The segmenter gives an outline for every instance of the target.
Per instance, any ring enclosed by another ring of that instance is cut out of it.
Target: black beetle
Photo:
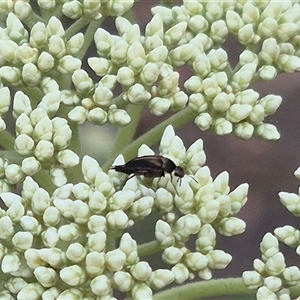
[[[165,176],[165,173],[172,173],[174,170],[174,175],[180,178],[180,179],[184,177],[184,170],[180,166],[176,166],[176,164],[170,159],[160,155],[146,155],[148,156],[143,156],[135,158],[126,163],[122,165],[117,165],[112,167],[115,171],[124,173],[129,175],[132,174],[127,180],[137,175],[143,175],[149,178],[160,177]]]

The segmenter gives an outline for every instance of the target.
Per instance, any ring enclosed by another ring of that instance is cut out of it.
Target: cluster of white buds
[[[262,254],[262,259],[255,259],[253,265],[255,271],[244,271],[242,278],[244,283],[248,288],[257,290],[256,294],[257,300],[270,299],[291,299],[289,288],[299,283],[300,277],[300,272],[299,268],[295,266],[287,267],[283,253],[279,251],[279,243],[277,238],[269,232],[264,236],[260,245],[260,249]],[[292,235],[289,225],[275,230],[276,236],[281,236],[281,239],[287,238],[287,235]],[[292,245],[291,238],[287,243],[288,245]],[[298,246],[299,244],[299,237],[298,239]]]
[[[146,186],[141,178],[134,177],[124,184],[124,175],[112,170],[105,174],[94,159],[87,156],[82,160],[82,173],[85,181],[74,185],[66,182],[51,195],[30,177],[26,177],[23,183],[21,195],[17,195],[10,192],[2,192],[1,197],[8,209],[0,209],[0,248],[1,270],[7,278],[0,293],[0,298],[6,297],[24,299],[30,295],[32,299],[77,299],[87,295],[92,299],[96,297],[115,299],[110,295],[117,290],[134,299],[152,299],[153,290],[161,289],[173,282],[181,283],[197,275],[205,279],[210,279],[212,269],[224,269],[229,263],[232,257],[223,251],[214,249],[216,242],[216,230],[227,237],[244,232],[243,222],[234,216],[246,202],[247,186],[243,184],[229,194],[228,175],[222,175],[213,181],[209,174],[209,167],[204,167],[205,157],[202,140],[196,141],[186,152],[182,141],[174,132],[170,125],[165,131],[159,148],[163,154],[182,164],[188,174],[182,180],[181,186],[176,187],[170,183],[172,175],[168,174],[165,178],[155,179],[151,184]],[[150,215],[154,208],[162,215],[154,227],[157,247],[163,248],[162,259],[172,267],[153,270],[143,253],[144,245],[138,245],[138,239],[134,240],[127,231],[136,223]],[[193,252],[186,244],[192,236],[197,236]],[[144,145],[139,149],[139,154],[150,152],[149,148]],[[121,155],[115,163],[123,163]],[[115,246],[116,240],[120,237],[119,244]],[[189,175],[194,176],[194,180]]]

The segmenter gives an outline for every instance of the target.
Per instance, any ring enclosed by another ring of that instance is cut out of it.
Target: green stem
[[[152,242],[145,243],[141,245],[138,245],[138,255],[140,258],[143,257],[156,253],[162,250],[158,242],[156,241],[150,241]]]
[[[178,299],[183,299],[196,300],[205,298],[220,299],[220,297],[229,296],[237,296],[241,295],[243,296],[250,295],[254,296],[256,292],[255,290],[251,290],[247,289],[240,278],[229,278],[227,279],[223,279],[204,281],[187,284],[177,287],[155,294],[153,298],[155,300]]]
[[[183,126],[188,123],[196,117],[197,113],[193,112],[188,106],[186,108],[170,117],[153,128],[143,135],[138,138],[129,145],[122,150],[119,154],[123,154],[126,158],[131,159],[135,157],[139,147],[143,144],[147,144],[148,146],[152,146],[160,140],[163,133],[165,129],[168,125],[172,125],[175,129]],[[115,158],[116,157],[110,157],[107,161],[103,167],[104,170],[108,169],[112,164]]]
[[[10,133],[6,130],[0,132],[0,146],[4,148],[6,150],[14,150],[14,147],[15,137]]]
[[[81,18],[77,20],[66,30],[65,35],[65,39],[67,40],[71,38],[71,37],[77,33],[85,26],[89,23],[89,20],[83,17],[81,17]]]

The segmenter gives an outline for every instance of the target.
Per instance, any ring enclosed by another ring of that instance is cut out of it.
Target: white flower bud
[[[21,45],[22,44],[25,42],[27,42],[28,37],[28,33],[25,29],[22,23],[17,17],[15,14],[11,13],[9,13],[6,20],[7,29],[7,33],[11,40],[15,41],[16,42]]]
[[[29,115],[32,110],[31,105],[31,103],[29,97],[22,92],[18,90],[14,96],[13,107],[13,115],[16,120],[23,112],[25,115]]]
[[[258,104],[257,104],[252,107],[252,110],[248,118],[253,125],[257,124],[261,124],[265,117],[264,111],[264,107],[262,105]]]
[[[33,63],[27,63],[23,66],[22,73],[22,78],[26,84],[30,85],[28,86],[33,86],[37,85],[40,80],[42,76],[42,74],[41,73]]]
[[[285,225],[287,226],[276,228],[274,231],[275,234],[278,239],[287,245],[294,248],[298,246],[300,243],[300,231],[297,229],[291,226]]]
[[[12,278],[7,280],[5,284],[5,287],[11,293],[16,294],[23,288],[28,284],[24,279],[12,277]],[[4,291],[0,293],[1,297],[1,299],[13,300],[13,298],[12,296],[8,294],[8,291],[7,292],[7,296]]]
[[[0,69],[0,76],[3,81],[3,79],[7,81],[8,81],[8,83],[15,85],[13,86],[18,86],[20,85],[22,81],[22,77],[20,69],[19,69],[15,67],[6,66],[2,66]]]
[[[112,16],[121,16],[133,6],[134,2],[133,0],[124,1],[122,0],[115,1],[117,0],[113,1],[110,1],[108,6],[109,10],[108,14]]]
[[[134,202],[128,211],[129,217],[134,220],[138,220],[147,216],[152,212],[153,202],[154,204],[154,200],[153,198],[149,196],[144,196],[146,197],[143,197]]]
[[[211,25],[210,32],[210,37],[214,42],[219,44],[223,43],[226,39],[228,35],[228,29],[224,20],[216,20],[218,21],[214,21]]]
[[[152,270],[150,266],[147,262],[143,261],[141,261],[131,267],[130,270],[131,275],[137,280],[141,281],[145,281],[150,277]]]
[[[236,188],[236,189],[229,193],[229,195],[231,202],[231,213],[234,215],[238,213],[243,205],[246,203],[249,186],[247,183],[245,183],[240,185]]]
[[[82,292],[79,289],[75,288],[69,288],[71,289],[67,289],[60,293],[60,289],[58,293],[59,295],[54,299],[58,300],[73,299],[82,299],[84,296]]]
[[[140,74],[140,78],[143,83],[147,85],[152,85],[158,80],[159,74],[159,68],[158,64],[150,62],[146,63],[148,64],[145,64]]]
[[[89,208],[87,204],[84,202],[80,200],[76,200],[72,203],[71,212],[75,222],[78,224],[86,224],[88,221],[91,213]]]
[[[229,95],[223,92],[219,94],[213,99],[212,104],[215,110],[221,112],[225,112],[230,106],[231,105]]]
[[[66,44],[67,53],[71,55],[76,56],[76,55],[81,49],[84,43],[84,37],[83,33],[79,32],[71,37]],[[72,1],[75,2],[77,1]],[[66,2],[65,4],[67,4]],[[64,5],[63,6],[64,8]]]
[[[279,243],[276,237],[270,233],[266,233],[268,234],[265,234],[260,245],[260,249],[265,259],[267,259],[273,256],[279,252]]]
[[[171,269],[175,277],[175,282],[179,284],[183,283],[185,281],[189,278],[190,273],[188,269],[185,265],[185,264],[180,263],[178,264],[177,264]]]
[[[12,242],[15,248],[19,251],[24,251],[27,249],[31,248],[33,240],[33,235],[29,232],[18,232],[13,236],[12,241]]]
[[[266,65],[271,65],[275,62],[277,63],[278,58],[280,50],[279,46],[275,38],[270,38],[263,41],[262,46],[261,52],[259,54],[260,61]]]
[[[231,85],[234,90],[242,90],[246,89],[249,85],[256,71],[257,64],[253,63],[249,63],[241,67],[240,70],[235,73],[232,77],[231,81]]]
[[[106,236],[105,232],[101,231],[94,234],[91,234],[88,238],[87,246],[90,251],[95,251],[100,252],[104,249],[106,241]]]
[[[59,211],[56,207],[50,206],[45,211],[43,215],[43,220],[48,227],[55,226],[60,222],[60,215]]]
[[[50,287],[54,285],[57,279],[57,274],[55,270],[54,269],[41,266],[39,266],[34,270],[34,274],[39,283],[43,285],[45,287]]]
[[[265,17],[267,18],[262,19],[259,23],[257,31],[257,34],[263,38],[261,39],[267,40],[265,39],[270,38],[277,35],[277,31],[278,25],[277,20],[271,17]]]
[[[176,66],[174,67],[179,67],[183,65],[188,61],[190,60],[193,55],[194,51],[193,52],[194,48],[191,44],[185,44],[177,47],[173,50],[171,50],[169,54],[169,58],[171,59],[172,65]]]
[[[168,56],[168,50],[166,47],[166,46],[161,45],[156,48],[155,48],[151,51],[150,52],[147,56],[147,61],[150,62],[154,63],[159,67],[163,66],[162,65],[166,60]]]
[[[65,255],[63,251],[61,249],[52,247],[53,248],[43,248],[39,250],[37,250],[38,255],[43,261],[47,263],[51,266],[55,268],[60,267],[65,263]],[[32,249],[30,249],[26,250],[25,255],[25,257],[28,252],[28,255],[33,255],[34,253],[32,254],[30,253]],[[41,265],[41,263],[38,264]]]
[[[205,78],[211,71],[211,66],[210,61],[207,55],[200,53],[202,54],[198,54],[193,61],[193,65],[192,63],[193,68],[197,75],[199,75],[200,78]]]
[[[35,213],[39,215],[43,215],[44,211],[50,206],[51,200],[50,202],[50,197],[47,191],[41,188],[38,188],[34,193],[32,197],[32,201],[31,206],[32,204],[32,209]]]
[[[72,77],[72,81],[74,84],[77,91],[84,94],[89,92],[93,89],[94,85],[93,81],[84,70],[77,70],[73,73]]]
[[[108,202],[110,211],[118,210],[122,210],[124,211],[128,209],[133,203],[135,199],[135,194],[133,191],[127,190],[119,191],[115,193],[114,194],[109,200]]]
[[[40,49],[44,47],[48,39],[47,31],[44,23],[40,22],[38,22],[34,24],[31,30],[30,39],[30,45],[35,48]]]
[[[108,251],[105,256],[106,263],[106,267],[111,271],[116,272],[114,271],[119,271],[123,268],[126,261],[126,255],[119,249],[114,249],[116,250]]]
[[[217,81],[212,77],[205,78],[202,83],[203,87],[203,91],[206,96],[210,99],[212,100],[214,98],[219,94],[220,94],[222,90],[221,89],[219,86]]]
[[[102,231],[106,231],[106,218],[103,216],[92,215],[89,220],[88,224],[88,228],[92,233],[96,233]]]
[[[173,282],[175,277],[173,273],[169,270],[162,269],[158,269],[151,273],[150,279],[149,280],[152,288],[153,287],[155,289],[161,289]]]
[[[89,252],[86,256],[85,263],[85,267],[88,274],[93,277],[97,275],[98,275],[102,274],[105,269],[105,253],[96,251],[91,251],[93,252]]]
[[[274,95],[270,94],[260,99],[259,103],[264,107],[265,114],[266,116],[271,114],[275,113],[279,106],[281,105],[282,101],[282,97],[277,95]]]
[[[92,280],[90,284],[91,290],[95,295],[100,296],[105,296],[110,295],[111,291],[111,283],[108,277],[104,275],[99,275]]]
[[[111,90],[105,86],[101,86],[100,84],[95,90],[93,97],[94,102],[99,105],[99,106],[104,108],[109,106],[111,103],[113,96],[113,94]]]
[[[186,105],[188,101],[188,97],[187,94],[182,91],[177,91],[179,92],[174,93],[170,98],[172,104],[171,107],[174,110],[182,110]]]
[[[82,3],[76,0],[77,1],[68,2],[64,3],[62,7],[62,11],[65,16],[72,19],[77,19],[81,17],[82,15]]]
[[[56,157],[58,161],[62,166],[64,168],[68,168],[76,166],[79,162],[79,157],[72,151],[68,149],[65,150],[61,151],[59,151],[56,156]]]
[[[198,252],[192,252],[194,253],[189,253],[186,255],[185,256],[184,261],[185,259],[185,263],[188,268],[193,271],[199,271],[206,268],[208,264],[208,260],[206,256]]]
[[[59,299],[60,294],[60,290],[59,289],[55,287],[52,287],[43,292],[42,297],[42,299],[53,300]]]
[[[54,60],[53,56],[47,52],[45,52],[43,51],[40,55],[37,61],[37,65],[39,69],[43,72],[47,72],[51,70],[54,66],[55,61]]]
[[[207,110],[208,104],[203,94],[199,93],[194,94],[190,95],[188,104],[190,108],[194,111],[199,113],[204,111]],[[209,115],[208,112],[207,115]]]
[[[60,274],[60,278],[66,283],[71,286],[76,286],[83,283],[85,280],[85,274],[83,269],[77,265],[71,265],[73,266],[68,266],[61,269],[59,273]]]
[[[247,64],[252,63],[258,64],[259,62],[259,60],[258,55],[248,50],[244,50],[239,56],[239,63],[242,67],[243,66]]]
[[[128,233],[124,233],[121,238],[120,243],[119,249],[126,255],[126,264],[131,265],[136,264],[139,260],[139,259],[137,251],[137,245],[136,241],[132,239],[132,238]]]
[[[41,299],[41,296],[45,289],[44,288],[40,283],[30,283],[20,290],[21,291],[17,294],[17,298],[20,300],[26,300],[28,299],[28,295],[30,295],[30,298],[35,300],[40,299]]]
[[[280,41],[280,42],[284,42],[288,41],[292,38],[296,36],[298,31],[298,25],[292,22],[285,22],[283,23],[279,23],[276,33],[276,35]]]
[[[73,263],[78,263],[82,261],[85,258],[87,251],[81,244],[77,243],[73,243],[69,245],[66,251],[66,257]]]
[[[240,15],[236,12],[232,10],[228,10],[226,13],[226,22],[229,30],[236,34],[237,34],[240,29],[241,28],[243,27],[245,23],[244,22]]]
[[[72,105],[79,104],[81,100],[79,96],[77,95],[75,91],[71,90],[62,90],[61,93],[61,102],[65,104],[66,105]]]
[[[117,81],[121,84],[127,86],[131,86],[135,81],[135,75],[132,69],[126,66],[119,68],[117,74]]]
[[[6,241],[7,240],[11,240],[12,237],[14,233],[14,228],[12,222],[12,221],[8,216],[4,216],[0,218],[0,238]]]
[[[218,50],[212,49],[207,55],[207,56],[210,62],[211,68],[215,70],[222,70],[226,67],[228,63],[228,59],[227,52],[221,48],[217,49]]]
[[[100,58],[93,57],[89,58],[88,59],[88,63],[89,65],[94,71],[98,76],[104,76],[111,73],[113,65],[112,65],[111,61],[108,60],[104,58]]]
[[[177,238],[181,241],[186,241],[189,236],[193,234],[196,234],[200,230],[201,222],[198,216],[196,215],[191,214],[187,214],[179,218],[176,222],[173,228],[173,231]]]
[[[274,79],[278,75],[277,70],[274,66],[270,66],[266,65],[264,66],[263,66],[258,70],[260,78],[263,80],[270,81]]]
[[[225,236],[229,236],[236,235],[243,233],[245,230],[246,225],[244,221],[235,217],[224,217],[226,218],[222,218],[218,223],[217,228],[220,233]]]
[[[216,242],[216,233],[213,227],[209,224],[204,224],[201,228],[198,234],[198,237],[196,241],[196,249],[202,253],[208,253],[208,252],[213,250],[215,246]]]
[[[24,207],[22,203],[18,201],[14,202],[9,206],[9,207],[6,212],[6,215],[14,222],[19,222],[21,217],[23,216],[25,211]]]
[[[172,246],[174,241],[175,240],[173,235],[172,230],[169,224],[161,220],[156,221],[155,234],[156,239],[163,248],[166,248]]]
[[[49,172],[50,170],[50,174],[51,180],[52,182],[55,186],[60,187],[66,184],[67,180],[67,178],[65,172],[63,168],[56,165],[52,166],[51,165]]]
[[[206,32],[206,31],[208,28],[209,24],[205,17],[199,14],[192,14],[192,16],[188,21],[188,25],[189,29],[190,29],[196,34],[198,34],[200,32]]]
[[[296,266],[286,267],[282,274],[284,279],[287,283],[290,286],[295,285],[299,282],[300,278],[300,271],[298,267]]]
[[[10,184],[16,184],[20,182],[23,179],[24,175],[20,166],[16,164],[11,164],[7,166],[5,170],[5,176],[7,180]]]
[[[221,250],[211,250],[206,256],[208,259],[208,266],[211,270],[212,268],[217,269],[222,269],[226,268],[229,263],[231,262],[232,258],[233,257],[229,254]]]
[[[117,288],[119,290],[122,292],[129,292],[133,285],[133,280],[130,274],[126,272],[122,271],[118,271],[114,273],[113,277],[113,281]]]
[[[27,215],[23,216],[22,216],[20,220],[20,224],[24,230],[25,230],[35,235],[39,234],[41,231],[41,226],[36,218],[29,216],[25,216]]]
[[[226,113],[227,120],[233,123],[237,123],[247,118],[251,113],[253,108],[251,105],[245,104],[233,104]]]
[[[186,31],[187,27],[187,23],[185,22],[180,22],[173,26],[165,32],[164,37],[164,39],[165,45],[170,46],[174,45],[180,41]]]
[[[173,198],[172,194],[165,189],[161,188],[160,188],[156,191],[155,195],[154,200],[155,207],[160,211],[166,213],[172,211],[173,207],[174,207]]]
[[[43,77],[42,82],[41,80],[40,86],[43,92],[44,93],[46,94],[54,92],[59,90],[59,86],[57,82],[57,81],[50,77]],[[75,94],[75,91],[74,92]]]
[[[14,12],[17,18],[22,21],[27,21],[31,18],[32,14],[32,9],[30,4],[26,2],[22,1],[19,1],[14,4]]]
[[[112,63],[117,65],[121,65],[125,63],[127,58],[127,51],[129,47],[129,46],[126,41],[125,42],[122,38],[121,40],[119,40],[112,46],[110,51],[111,59]]]
[[[71,241],[75,240],[80,236],[81,232],[79,226],[75,223],[69,223],[71,224],[62,225],[58,230],[58,234],[61,240],[66,241]]]
[[[243,282],[247,287],[248,288],[252,290],[253,289],[257,289],[261,286],[263,282],[262,277],[260,274],[255,271],[244,271],[242,275],[242,278]]]
[[[49,36],[53,36],[55,35],[61,37],[63,37],[65,35],[65,31],[60,20],[54,16],[52,17],[51,17],[48,23],[47,27],[47,31]]]
[[[139,104],[147,101],[151,98],[151,94],[147,91],[145,89],[141,84],[137,83],[132,86],[129,89],[126,94],[126,99],[132,103],[135,104]]]
[[[52,132],[53,128],[51,120],[47,117],[45,117],[38,121],[35,127],[34,128],[33,135],[32,135],[34,140],[36,141],[43,140],[48,142],[51,141],[52,137]]]
[[[14,148],[21,156],[25,156],[30,155],[33,151],[35,145],[33,139],[29,136],[26,134],[20,134],[20,135],[16,137],[15,142]]]
[[[223,118],[218,118],[214,123],[214,129],[218,136],[219,135],[225,135],[231,133],[233,128],[232,123],[227,120]]]
[[[111,105],[108,112],[108,119],[110,123],[115,124],[119,126],[124,126],[128,124],[131,120],[130,116],[128,114],[125,110],[121,109],[117,109],[115,105]]]
[[[19,255],[17,252],[12,252],[10,253],[5,255],[2,261],[1,265],[1,269],[3,273],[12,273],[18,271],[21,265],[21,263]]]
[[[174,264],[174,265],[180,262],[184,254],[184,250],[179,248],[172,246],[165,249],[162,255],[163,260],[167,263],[170,264]]]
[[[106,217],[109,226],[116,229],[123,229],[127,228],[129,224],[129,220],[127,214],[124,212],[120,210],[115,210],[117,211],[109,212]]]
[[[35,151],[34,149],[34,154],[37,159],[41,161],[46,161],[53,157],[54,151],[54,147],[52,143],[48,141],[42,140],[40,140],[36,146]]]
[[[37,59],[38,55],[38,50],[35,48],[30,47],[28,44],[23,44],[16,50],[15,55],[19,61],[20,59],[24,64],[29,63],[35,63]]]
[[[255,128],[255,132],[256,132],[258,136],[266,140],[278,140],[280,137],[280,135],[275,126],[271,124],[267,124],[265,123],[260,125],[259,125]]]
[[[81,60],[70,55],[66,55],[59,59],[57,66],[57,70],[62,74],[71,74],[75,71],[80,69],[81,65]]]
[[[4,60],[8,62],[15,62],[18,60],[20,60],[20,58],[16,57],[16,55],[18,52],[19,47],[17,43],[11,40],[7,40],[7,41],[1,43],[0,48],[1,52],[1,56],[2,56],[1,60]],[[4,65],[4,64],[5,63],[1,64]]]
[[[284,54],[280,54],[277,61],[279,68],[280,69],[287,73],[292,73],[299,70],[300,68],[300,60],[297,56],[293,55]]]
[[[299,208],[300,199],[299,195],[293,194],[295,193],[280,192],[279,195],[281,203],[291,212],[296,216],[300,216],[300,206]]]
[[[101,108],[97,107],[88,112],[87,117],[87,118],[91,123],[101,125],[106,123],[108,118],[108,115],[106,111]],[[81,117],[79,114],[78,117]],[[81,113],[81,112],[82,111],[78,112]]]
[[[149,107],[152,113],[157,116],[161,116],[167,112],[169,110],[171,103],[169,99],[159,97],[155,97],[151,99],[149,103]]]
[[[238,30],[237,37],[238,35],[238,40],[241,44],[245,45],[254,43],[254,44],[258,42],[257,40],[258,36],[256,36],[254,32],[253,25],[251,24],[246,24]]]
[[[146,58],[145,51],[141,43],[137,41],[136,41],[131,45],[129,47],[127,53],[127,63],[128,65],[133,71],[138,72],[142,69],[146,62]]]
[[[160,82],[158,86],[158,91],[159,95],[163,96],[167,96],[168,94],[173,93],[178,86],[179,80],[179,73],[175,72],[172,72],[167,76],[163,78]]]
[[[284,257],[282,253],[280,252],[279,252],[268,258],[265,265],[267,274],[274,275],[272,276],[277,276],[281,274],[284,270],[286,266]]]
[[[73,121],[80,125],[84,123],[86,120],[88,111],[87,113],[87,111],[84,107],[80,106],[75,106],[68,114],[68,118]]]

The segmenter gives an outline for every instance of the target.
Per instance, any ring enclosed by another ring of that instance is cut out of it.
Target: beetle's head
[[[174,175],[180,178],[183,178],[185,174],[184,175],[184,171],[180,166],[176,166],[176,168],[174,170]]]

